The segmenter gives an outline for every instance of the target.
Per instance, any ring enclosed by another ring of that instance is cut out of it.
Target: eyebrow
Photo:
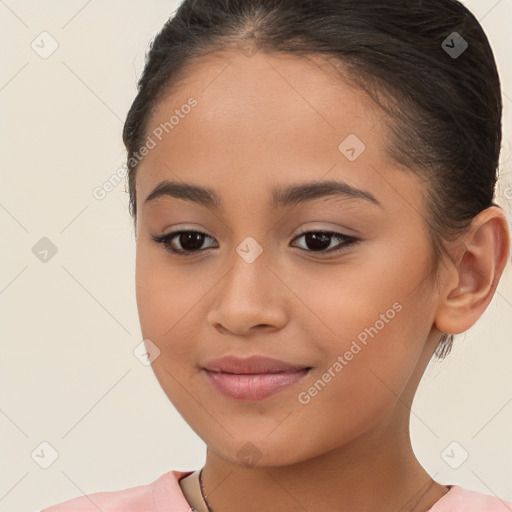
[[[330,196],[340,196],[347,199],[352,198],[363,199],[383,208],[382,204],[368,191],[360,189],[338,180],[310,182],[289,186],[283,188],[277,187],[272,190],[272,204],[274,208],[283,208],[319,198]],[[214,190],[197,185],[164,180],[157,185],[144,201],[144,205],[159,198],[167,196],[189,201],[217,210],[221,207],[222,199]]]

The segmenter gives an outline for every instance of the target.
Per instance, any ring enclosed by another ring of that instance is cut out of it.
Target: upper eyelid
[[[323,228],[310,228],[299,232],[291,239],[294,241],[303,236],[309,233],[323,233],[335,237],[347,239],[346,244],[353,242],[357,242],[361,240],[361,238],[353,235],[350,235],[336,231]],[[178,227],[178,228],[157,238],[172,240],[181,233],[198,233],[215,240],[215,238],[207,233],[196,229],[186,229]],[[202,252],[205,248],[197,251],[192,251],[196,253]],[[186,253],[188,251],[184,250],[180,252]],[[206,249],[210,249],[213,247],[207,247]]]
[[[356,236],[343,233],[337,231],[333,229],[325,228],[308,228],[298,232],[294,237],[294,239],[305,234],[313,232],[314,233],[323,233],[343,236],[349,238],[357,238]],[[179,227],[161,236],[163,237],[171,237],[181,233],[185,233],[189,232],[198,233],[205,235],[215,240],[215,237],[206,232],[199,230],[200,229],[184,228]]]
[[[346,236],[355,236],[353,237],[359,236],[358,230],[346,226],[330,227],[323,227],[309,226],[299,231],[298,235],[310,232],[321,232],[334,233]],[[198,228],[185,224],[180,224],[173,226],[172,230],[167,233],[164,233],[162,236],[173,234],[180,232],[198,232],[209,236],[213,238],[215,237],[209,233],[202,227]],[[357,234],[353,235],[343,232],[339,232],[339,230],[352,232]],[[323,221],[318,221],[319,224]],[[313,220],[310,224],[314,222]]]

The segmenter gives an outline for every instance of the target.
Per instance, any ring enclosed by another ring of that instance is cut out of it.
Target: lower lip
[[[277,393],[299,382],[309,373],[309,369],[304,369],[298,371],[277,373],[255,374],[231,374],[204,370],[214,388],[227,397],[240,400],[261,400]]]

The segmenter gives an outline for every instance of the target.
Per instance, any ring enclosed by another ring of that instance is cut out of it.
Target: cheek
[[[152,256],[152,250],[141,247],[137,249],[136,276],[136,296],[139,319],[143,338],[150,341],[159,348],[159,355],[152,362],[151,367],[161,387],[174,407],[182,413],[185,407],[191,408],[190,404],[194,402],[191,398],[188,387],[196,362],[192,357],[195,353],[198,336],[194,336],[194,305],[199,306],[198,302],[206,293],[197,282],[187,284],[187,280],[177,267],[165,262],[165,258]]]
[[[301,329],[308,333],[317,353],[322,353],[322,362],[311,379],[313,387],[303,389],[303,404],[313,413],[313,417],[331,404],[336,404],[331,425],[341,421],[349,424],[370,421],[391,406],[402,391],[412,373],[421,354],[430,329],[428,312],[424,309],[426,289],[427,263],[414,253],[390,250],[388,244],[371,263],[357,264],[346,260],[347,264],[319,266],[312,272],[295,272],[294,290],[307,306]]]
[[[371,323],[366,321],[365,315],[353,316],[350,307],[337,317],[336,337],[332,336],[323,345],[323,364],[316,368],[307,384],[298,390],[297,405],[294,410],[300,420],[297,427],[306,431],[314,431],[319,444],[315,449],[328,450],[337,444],[346,442],[359,436],[381,422],[396,408],[398,413],[402,406],[399,400],[416,366],[422,351],[422,340],[413,336],[417,329],[407,316],[414,313],[410,302],[404,302],[394,308],[369,308]],[[382,311],[387,319],[387,323],[374,313]]]
[[[308,308],[303,308],[305,320],[310,326],[314,324],[325,340],[333,340],[327,345],[328,351],[344,349],[339,346],[339,340],[360,339],[363,343],[373,335],[396,344],[415,333],[422,333],[430,316],[426,310],[430,267],[426,256],[428,252],[421,240],[412,240],[411,233],[396,237],[406,241],[396,245],[387,237],[369,243],[360,251],[356,251],[339,260],[337,264],[313,265],[296,269],[289,277],[294,292]]]
[[[154,250],[141,247],[137,247],[136,276],[136,297],[139,319],[143,338],[148,339],[158,347],[160,354],[152,363],[152,368],[158,380],[165,379],[172,388],[173,380],[166,374],[166,370],[173,375],[188,367],[187,360],[191,347],[186,337],[180,335],[184,328],[190,320],[193,304],[199,300],[201,291],[194,285],[187,286],[176,267],[162,262],[165,258],[153,256]]]
[[[136,269],[136,297],[141,326],[144,336],[156,338],[165,344],[169,340],[173,340],[176,334],[184,329],[184,327],[208,299],[209,293],[213,288],[216,282],[214,272],[208,272],[206,266],[199,263],[189,265],[167,256],[159,246],[155,248],[141,243],[137,248]]]

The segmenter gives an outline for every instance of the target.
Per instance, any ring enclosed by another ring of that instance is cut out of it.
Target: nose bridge
[[[232,216],[235,220],[231,227],[232,254],[229,262],[232,268],[227,277],[230,282],[235,285],[246,286],[251,295],[250,299],[255,302],[260,299],[269,302],[270,295],[277,298],[283,286],[276,277],[272,271],[276,272],[276,261],[279,261],[278,255],[273,252],[281,245],[276,238],[275,220],[263,203],[265,199],[257,199],[266,197],[264,192],[257,189],[257,183],[244,184],[253,192],[244,194],[240,193],[236,194],[237,214]],[[243,290],[236,291],[243,294]]]
[[[231,331],[241,333],[257,325],[280,327],[285,320],[285,313],[284,306],[279,289],[281,285],[269,267],[272,256],[253,236],[247,236],[235,247],[229,262],[230,268],[222,281],[214,307],[209,316],[212,323],[222,326]]]
[[[269,251],[264,249],[263,245],[258,242],[254,236],[246,236],[238,245],[234,247],[234,253],[230,259],[231,269],[227,276],[227,290],[224,292],[233,293],[234,291],[237,300],[255,305],[260,303],[262,298],[268,296],[269,290],[267,288],[269,283],[268,276],[270,272],[268,267]]]

